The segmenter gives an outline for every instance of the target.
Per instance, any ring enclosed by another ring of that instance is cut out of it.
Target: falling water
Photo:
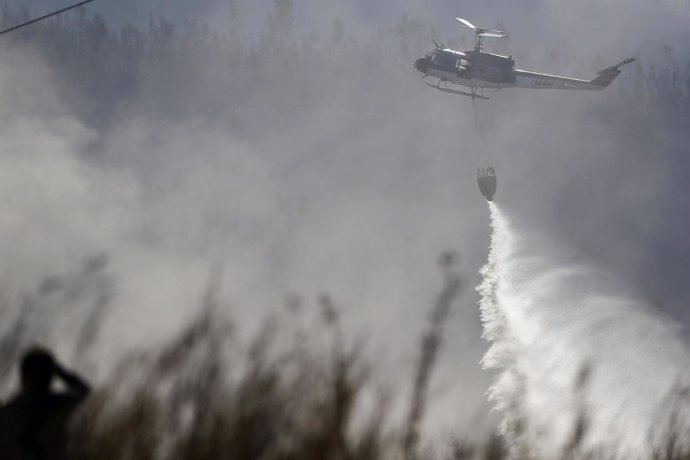
[[[563,249],[543,238],[520,233],[495,203],[489,203],[492,231],[488,261],[481,271],[483,281],[478,288],[484,338],[491,344],[482,361],[484,368],[495,370],[498,374],[488,394],[503,417],[502,432],[514,453],[526,450],[540,458],[560,458],[573,454],[596,454],[617,458],[649,458],[651,450],[668,441],[669,424],[690,434],[687,414],[688,349],[680,337],[677,327],[650,306],[634,299],[606,274],[566,256]],[[680,446],[685,444],[687,436],[680,435]]]

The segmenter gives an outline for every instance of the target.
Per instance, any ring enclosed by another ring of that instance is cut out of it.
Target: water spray
[[[533,458],[577,458],[589,455],[626,459],[651,458],[680,427],[690,427],[690,376],[687,363],[687,348],[672,324],[651,307],[620,290],[607,274],[566,254],[562,247],[550,246],[547,239],[518,230],[495,203],[489,203],[492,231],[488,261],[481,270],[482,282],[478,287],[484,339],[491,344],[482,361],[483,366],[498,373],[488,395],[502,415],[501,433],[515,455],[523,455],[527,450]],[[674,438],[675,445],[689,447],[687,431]]]

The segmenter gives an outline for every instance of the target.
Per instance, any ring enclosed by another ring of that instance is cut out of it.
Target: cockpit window
[[[456,66],[457,58],[456,54],[440,51],[433,56],[433,61],[437,66],[451,68]]]

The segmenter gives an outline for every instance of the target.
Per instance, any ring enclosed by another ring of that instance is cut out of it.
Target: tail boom
[[[599,72],[597,76],[591,80],[585,80],[559,76],[532,72],[515,69],[516,81],[516,86],[525,88],[540,89],[564,89],[587,90],[601,90],[609,86],[621,73],[620,67],[631,62],[635,61],[635,57],[625,60],[618,64],[607,68]]]

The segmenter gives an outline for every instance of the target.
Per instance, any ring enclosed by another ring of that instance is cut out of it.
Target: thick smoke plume
[[[484,367],[498,370],[498,375],[489,393],[503,415],[502,430],[515,452],[524,454],[526,449],[539,458],[563,458],[577,450],[582,454],[604,454],[609,458],[650,458],[652,452],[669,443],[669,438],[688,422],[684,417],[688,403],[681,389],[688,376],[686,360],[687,348],[674,329],[674,325],[651,313],[648,306],[625,294],[624,289],[595,269],[577,262],[552,245],[542,236],[524,234],[514,227],[499,206],[490,203],[492,235],[488,262],[481,271],[484,282],[478,287],[485,339],[492,343],[483,360]]]

